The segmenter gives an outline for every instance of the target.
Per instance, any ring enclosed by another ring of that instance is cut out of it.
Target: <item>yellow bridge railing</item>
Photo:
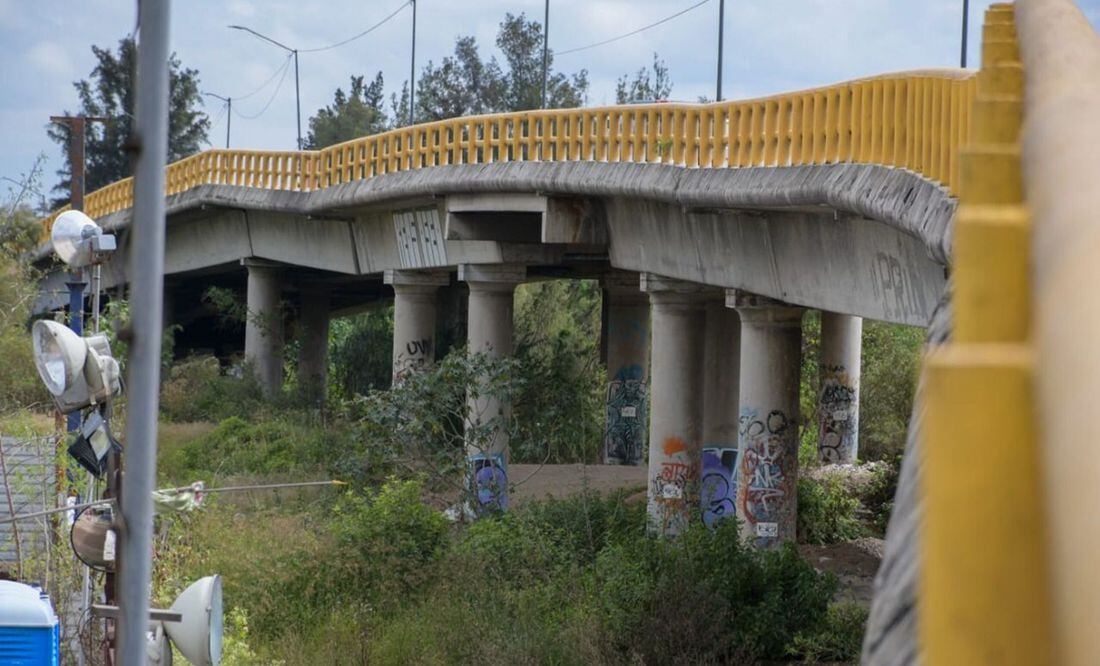
[[[875,77],[759,99],[705,104],[655,104],[504,113],[429,122],[357,139],[316,151],[263,151],[210,149],[167,166],[166,191],[169,196],[206,183],[281,190],[310,191],[390,173],[434,166],[519,161],[582,161],[648,163],[717,168],[810,165],[855,162],[906,168],[952,188],[959,180],[958,148],[969,139],[969,114],[976,81],[966,70],[929,70]],[[124,179],[87,195],[84,210],[94,218],[132,206],[132,179]],[[43,221],[47,229],[61,209]]]

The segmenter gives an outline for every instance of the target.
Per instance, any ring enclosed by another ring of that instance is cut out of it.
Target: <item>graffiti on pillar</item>
[[[433,357],[433,341],[430,336],[418,339],[406,341],[403,348],[399,348],[399,352],[394,364],[394,383],[398,383],[410,374],[421,370],[429,364]]]
[[[827,464],[850,463],[855,461],[858,432],[858,398],[856,385],[843,366],[821,366],[822,387],[819,399],[819,460]]]
[[[758,547],[774,544],[776,538],[793,538],[797,452],[797,428],[781,410],[772,410],[763,418],[754,410],[743,410],[740,419],[740,444],[741,452],[738,463],[739,483],[739,513],[745,524],[745,529],[754,537]]]
[[[606,399],[606,422],[604,443],[605,459],[609,464],[638,465],[642,461],[644,453],[647,422],[647,384],[642,380],[643,372],[640,365],[634,364],[620,369],[608,384]]]
[[[475,514],[479,516],[506,511],[508,504],[508,485],[506,466],[503,455],[499,454],[488,455],[476,454],[468,458],[469,478],[469,490]]]
[[[900,260],[893,255],[883,252],[878,252],[870,267],[871,275],[871,285],[875,296],[882,304],[885,315],[890,318],[906,318],[919,317],[923,310],[919,301],[919,297],[910,277],[906,273]]]
[[[700,485],[700,506],[703,523],[709,528],[713,529],[719,521],[735,516],[736,488],[736,470],[737,448],[704,446],[702,450],[702,473]]]
[[[650,491],[650,517],[652,529],[658,534],[675,535],[682,531],[687,525],[697,500],[699,474],[697,460],[692,460],[687,444],[679,437],[669,437],[662,443],[662,451],[667,459],[660,463],[656,476],[652,479]]]

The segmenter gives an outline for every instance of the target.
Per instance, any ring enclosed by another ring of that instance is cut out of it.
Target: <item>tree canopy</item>
[[[651,79],[650,71],[643,67],[637,71],[632,81],[625,75],[618,79],[616,85],[616,104],[623,104],[635,103],[667,99],[672,89],[672,83],[667,65],[654,52]]]
[[[135,40],[128,37],[119,41],[117,53],[105,48],[91,46],[97,62],[89,78],[73,82],[81,104],[77,114],[67,111],[65,115],[106,116],[112,120],[105,123],[88,123],[86,131],[86,162],[85,185],[88,192],[129,176],[131,169],[124,145],[130,133],[134,109],[134,84],[137,56]],[[206,141],[210,120],[203,111],[197,70],[184,68],[174,53],[169,59],[169,118],[168,161],[172,162],[197,152]],[[61,146],[65,158],[58,174],[62,180],[54,189],[65,194],[55,204],[67,203],[71,177],[68,159],[69,127],[53,123],[48,128],[49,136]]]
[[[305,146],[310,149],[319,149],[354,138],[384,131],[389,128],[389,119],[383,109],[384,91],[383,77],[380,71],[373,81],[367,84],[363,76],[350,76],[350,88],[348,94],[340,87],[335,91],[333,103],[319,110],[309,121],[309,129]]]

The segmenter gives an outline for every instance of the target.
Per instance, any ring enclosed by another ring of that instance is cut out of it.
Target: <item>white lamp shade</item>
[[[89,217],[81,211],[71,210],[58,215],[51,228],[51,244],[54,250],[61,260],[68,265],[75,267],[80,267],[91,263],[91,250],[89,239],[101,233],[99,226]]]
[[[185,658],[196,666],[218,666],[221,660],[223,620],[222,597],[220,576],[212,575],[201,579],[193,583],[181,593],[170,609],[182,614],[182,622],[165,622],[164,627],[171,641]]]
[[[34,356],[36,367],[49,392],[55,396],[61,396],[83,372],[87,354],[87,346],[82,338],[69,329],[55,321],[47,320],[38,320],[33,326],[32,333]]]

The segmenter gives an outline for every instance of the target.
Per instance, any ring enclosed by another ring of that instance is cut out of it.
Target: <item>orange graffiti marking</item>
[[[665,455],[673,455],[687,450],[687,446],[683,440],[674,436],[666,438],[663,444],[663,451]]]

